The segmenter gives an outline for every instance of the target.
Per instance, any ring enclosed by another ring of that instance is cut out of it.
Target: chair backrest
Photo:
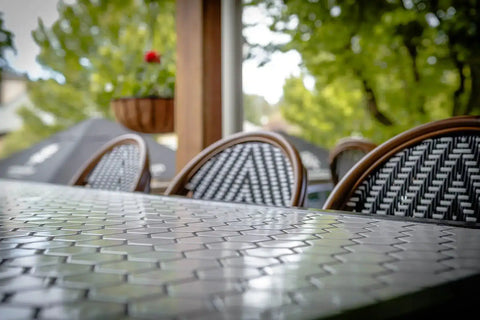
[[[237,133],[216,142],[205,149],[189,162],[173,180],[164,194],[188,196],[198,199],[248,203],[281,206],[302,206],[305,198],[307,179],[307,174],[296,149],[284,138],[280,135],[272,132],[253,132],[249,133]]]
[[[135,134],[125,134],[111,140],[99,150],[79,169],[77,173],[70,182],[70,185],[79,185],[96,189],[128,191],[136,191],[149,192],[149,187],[151,175],[149,169],[149,159],[146,144],[140,136]]]
[[[338,141],[334,148],[329,153],[329,163],[331,174],[331,178],[334,185],[336,185],[347,173],[351,168],[369,152],[374,149],[377,145],[366,139],[358,137],[347,137]]]
[[[465,222],[479,222],[480,218],[480,116],[460,116],[425,124],[400,134],[384,143],[368,154],[339,182],[330,195],[323,208],[368,213]]]

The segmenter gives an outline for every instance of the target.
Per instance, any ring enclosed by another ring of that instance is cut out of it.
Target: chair
[[[480,116],[460,116],[425,124],[402,133],[384,143],[368,154],[339,182],[330,195],[323,208],[342,210],[364,213],[432,219],[478,223],[480,218]]]
[[[254,132],[250,133],[237,133],[216,142],[205,149],[189,162],[172,181],[164,194],[169,195],[180,195],[200,199],[225,201],[280,206],[300,206],[304,203],[307,181],[307,174],[296,149],[284,138],[280,135],[272,132]]]
[[[338,141],[334,148],[329,152],[329,163],[333,185],[337,184],[353,166],[369,152],[374,149],[377,145],[366,139],[358,137],[347,137]]]
[[[115,190],[132,192],[137,191],[149,192],[149,187],[151,175],[149,169],[149,161],[146,144],[142,138],[135,134],[125,134],[113,139],[106,144],[84,164],[70,181],[70,185],[78,185],[96,189]]]

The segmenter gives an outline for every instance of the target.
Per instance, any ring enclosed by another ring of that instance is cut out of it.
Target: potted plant
[[[169,58],[161,55],[156,50],[149,50],[144,55],[144,62],[136,69],[132,78],[121,76],[119,82],[120,87],[118,91],[120,96],[116,97],[110,101],[116,120],[128,128],[135,131],[146,133],[162,133],[173,132],[174,128],[174,103],[173,99],[175,80],[175,71],[170,64],[166,63],[162,60]]]

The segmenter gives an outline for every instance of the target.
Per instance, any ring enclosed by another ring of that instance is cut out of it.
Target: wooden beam
[[[177,0],[176,18],[177,38],[177,63],[175,101],[175,128],[178,139],[178,147],[176,155],[176,166],[177,172],[192,158],[207,146],[221,138],[222,134],[222,128],[221,66],[221,0]]]

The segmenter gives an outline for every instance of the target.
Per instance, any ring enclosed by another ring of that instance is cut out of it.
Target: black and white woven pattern
[[[239,144],[224,150],[207,161],[186,185],[186,189],[192,191],[194,198],[224,201],[250,203],[283,206],[290,206],[294,181],[292,167],[289,161],[280,149],[270,144],[256,142]]]
[[[480,136],[447,136],[424,140],[419,144],[397,153],[363,181],[346,204],[346,210],[357,212],[451,220],[480,222]]]
[[[86,186],[97,189],[111,190],[130,191],[139,173],[140,167],[140,157],[139,148],[135,145],[131,144],[116,146],[111,152],[105,154],[92,171],[88,177]]]

